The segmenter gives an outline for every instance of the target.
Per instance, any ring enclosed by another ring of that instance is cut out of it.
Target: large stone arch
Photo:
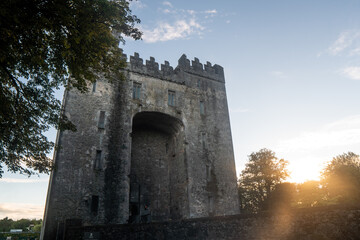
[[[185,143],[184,126],[181,120],[166,114],[158,112],[140,112],[133,117],[132,126],[132,138],[131,157],[129,211],[130,213],[129,222],[150,221],[162,221],[172,219],[179,219],[188,216],[187,181],[187,172],[185,148]],[[145,215],[150,214],[150,216]]]

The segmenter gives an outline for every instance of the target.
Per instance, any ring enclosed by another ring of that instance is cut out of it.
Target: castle
[[[86,225],[116,224],[164,221],[222,215],[231,215],[239,213],[235,167],[223,67],[208,62],[204,65],[196,58],[191,63],[185,55],[181,56],[175,69],[166,61],[160,66],[152,57],[144,63],[136,52],[130,59],[124,72],[125,79],[108,81],[101,77],[92,85],[87,93],[83,94],[73,90],[65,92],[63,106],[65,115],[78,127],[76,132],[66,131],[58,133],[57,142],[61,147],[55,153],[55,166],[51,175],[45,211],[42,239],[55,239],[66,219],[79,219]]]

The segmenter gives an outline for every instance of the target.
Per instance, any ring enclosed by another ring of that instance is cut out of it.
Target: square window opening
[[[101,150],[97,150],[96,152],[96,156],[94,164],[94,169],[97,170],[101,170],[102,168],[102,152]]]
[[[135,83],[134,81],[133,86],[133,99],[140,99],[141,97],[141,84],[139,83]]]
[[[175,91],[173,91],[169,90],[168,93],[168,105],[171,106],[175,106]]]
[[[205,114],[205,110],[204,101],[200,101],[200,114],[203,115]]]
[[[100,111],[99,121],[98,124],[98,128],[103,129],[105,128],[105,111]]]

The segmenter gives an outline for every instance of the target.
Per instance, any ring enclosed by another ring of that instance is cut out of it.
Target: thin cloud
[[[345,31],[339,34],[338,38],[336,40],[328,49],[329,54],[334,55],[338,55],[344,53],[344,52],[349,54],[350,55],[354,54],[360,46],[360,31],[358,30],[348,30],[350,31]]]
[[[143,40],[148,43],[160,42],[180,39],[184,39],[189,37],[192,35],[200,35],[205,28],[199,24],[195,19],[190,19],[188,20],[179,20],[172,23],[162,22],[155,28],[151,30],[145,29],[143,31]]]
[[[161,5],[158,9],[159,14],[165,14],[167,20],[159,19],[155,25],[151,27],[147,26],[142,26],[143,38],[144,42],[149,43],[161,42],[174,40],[185,39],[189,39],[194,36],[197,36],[201,38],[206,28],[209,33],[212,30],[204,27],[213,21],[208,19],[216,16],[218,12],[216,9],[213,9],[197,11],[190,9],[179,9],[173,6],[171,2],[167,1],[163,1]]]
[[[164,1],[162,4],[164,5],[172,8],[174,6],[168,1]]]
[[[284,140],[280,141],[277,148],[282,152],[289,152],[309,150],[323,149],[331,147],[350,146],[356,145],[360,146],[360,115],[354,115],[326,125],[318,130],[305,132],[294,138]]]
[[[34,219],[32,218],[40,219],[43,217],[44,209],[44,205],[38,204],[18,203],[0,203],[0,219],[7,217],[16,220],[23,218],[25,218]]]
[[[147,7],[147,5],[143,3],[139,0],[135,0],[137,1],[132,1],[128,2],[130,3],[130,8],[133,9],[142,9],[146,7]]]
[[[217,10],[215,9],[211,9],[213,10],[206,10],[205,13],[212,14],[216,14],[217,12]]]
[[[283,79],[287,78],[287,77],[284,72],[280,71],[273,71],[269,73],[271,74],[269,75],[271,75],[277,78]]]
[[[360,67],[354,66],[352,67],[348,67],[344,68],[341,72],[342,72],[342,74],[351,79],[356,80],[360,80]]]
[[[236,109],[231,108],[229,109],[231,113],[242,113],[249,112],[249,109],[245,108],[234,108]]]
[[[0,183],[34,183],[47,182],[50,180],[48,179],[29,179],[31,178],[25,179],[9,178],[1,178],[0,181]]]

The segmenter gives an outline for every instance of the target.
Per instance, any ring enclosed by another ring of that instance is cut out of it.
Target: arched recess
[[[133,118],[132,133],[130,185],[129,222],[138,222],[161,221],[173,219],[180,219],[186,216],[188,211],[187,186],[187,169],[185,155],[185,146],[184,125],[179,119],[163,113],[157,112],[139,112]]]

